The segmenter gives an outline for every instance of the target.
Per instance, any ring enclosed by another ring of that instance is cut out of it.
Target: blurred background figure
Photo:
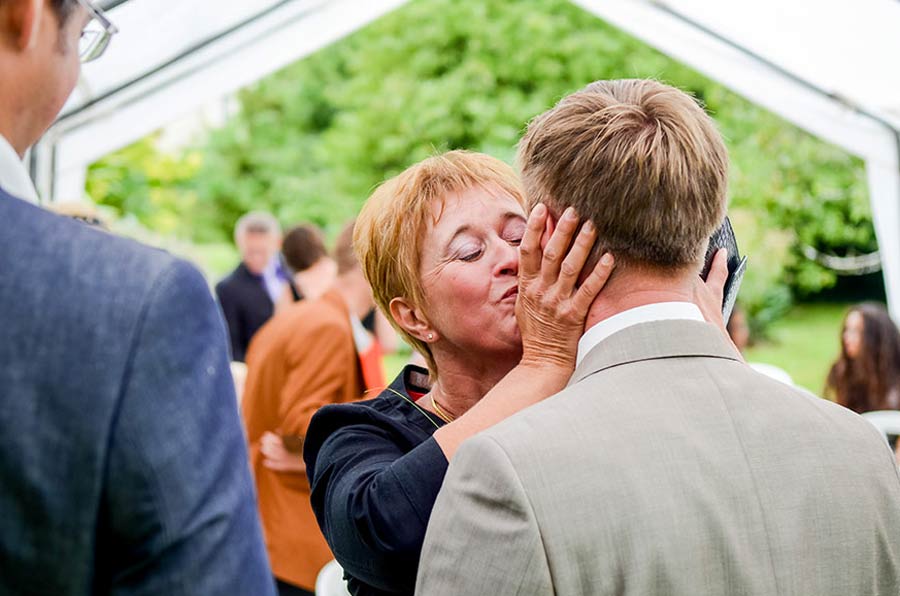
[[[727,331],[733,342],[742,355],[750,344],[751,334],[747,314],[738,303],[734,308],[730,318],[726,325]],[[770,364],[754,362],[749,362],[747,364],[759,372],[779,381],[789,385],[794,385],[793,380],[787,372],[777,366]]]
[[[359,318],[369,312],[374,304],[371,292],[352,250],[352,228],[351,224],[339,235],[335,252],[337,274],[330,288],[315,300],[303,300],[284,309],[260,329],[247,354],[248,372],[242,406],[250,449],[251,464],[257,484],[259,507],[272,569],[282,596],[313,594],[317,573],[333,557],[319,529],[310,504],[310,491],[301,454],[310,418],[322,405],[354,401],[361,398],[366,388],[355,341],[356,330],[360,327]]]
[[[337,261],[353,259],[353,255],[336,254],[343,250],[353,251],[349,242],[345,245],[339,241],[333,259],[328,253],[321,230],[312,224],[301,224],[291,229],[285,237],[282,246],[282,256],[286,267],[291,273],[294,286],[303,299],[314,300],[322,296],[333,284],[337,275]],[[377,309],[373,308],[361,319],[354,319],[354,337],[366,387],[380,389],[386,386],[383,355],[396,351],[399,340],[396,333],[387,320]],[[286,287],[276,306],[277,314],[294,302],[294,296]]]
[[[858,413],[880,410],[900,410],[900,333],[884,307],[876,303],[863,303],[851,308],[845,317],[841,337],[841,352],[836,362],[832,365],[826,381],[825,395],[838,403]]]
[[[233,272],[216,285],[215,291],[229,330],[232,360],[244,362],[247,348],[253,336],[273,314],[275,304],[283,294],[285,287],[294,287],[280,263],[279,255],[282,239],[280,225],[273,215],[263,212],[250,212],[241,217],[236,224],[234,236],[242,261]]]
[[[292,277],[293,284],[298,294],[305,299],[317,299],[331,287],[337,275],[337,266],[334,260],[329,256],[321,230],[312,224],[302,224],[293,228],[285,235],[281,250],[284,263]],[[279,307],[294,302],[293,296],[287,287],[279,301]]]

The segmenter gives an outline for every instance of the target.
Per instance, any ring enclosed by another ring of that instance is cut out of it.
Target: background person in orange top
[[[333,557],[315,521],[310,504],[309,487],[305,474],[300,473],[302,444],[310,418],[322,405],[349,402],[360,398],[365,389],[353,333],[359,319],[373,307],[372,293],[352,252],[352,223],[339,236],[335,250],[338,273],[333,286],[317,300],[305,300],[290,306],[267,323],[251,341],[247,358],[248,374],[242,406],[250,448],[250,457],[258,492],[259,505],[271,566],[282,595],[313,593],[317,572]],[[294,453],[293,465],[286,467],[266,462],[266,455],[278,451]]]
[[[328,252],[321,229],[312,224],[306,223],[294,227],[285,236],[282,246],[283,263],[292,275],[294,287],[308,300],[314,300],[331,288],[337,275],[337,262]],[[383,359],[384,354],[397,350],[398,336],[381,312],[374,308],[365,315],[360,317],[361,325],[354,318],[354,337],[366,387],[380,389],[386,386]],[[276,306],[276,315],[295,302],[291,289],[286,287],[283,295]]]

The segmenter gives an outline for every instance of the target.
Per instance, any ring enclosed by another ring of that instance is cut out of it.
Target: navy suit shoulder
[[[242,262],[226,277],[215,285],[215,293],[228,327],[232,359],[243,362],[251,339],[255,334],[274,314],[274,305],[260,277],[252,275]]]
[[[168,254],[61,217],[0,192],[0,217],[6,229],[0,237],[0,363],[0,593],[32,594],[153,593],[181,594],[272,593],[257,518],[248,468],[235,463],[246,459],[226,357],[224,328],[202,275],[192,266]]]

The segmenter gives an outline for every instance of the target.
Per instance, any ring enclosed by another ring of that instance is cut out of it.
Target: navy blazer
[[[232,360],[243,362],[251,339],[255,334],[273,315],[274,305],[267,291],[262,277],[252,274],[242,262],[234,271],[216,285],[215,291],[229,330]]]
[[[191,265],[164,253],[48,212],[0,191],[0,480],[0,594],[35,595],[143,594],[166,595],[274,595],[274,591],[260,530],[246,452],[227,358],[224,326],[203,278]]]

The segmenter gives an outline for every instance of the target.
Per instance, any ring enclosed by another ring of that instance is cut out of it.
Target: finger
[[[611,253],[605,253],[596,265],[591,273],[580,286],[572,301],[574,307],[578,313],[586,313],[597,296],[603,288],[609,279],[615,267],[615,259]]]
[[[721,248],[716,252],[708,275],[705,283],[708,288],[716,293],[720,298],[724,293],[724,287],[728,277],[727,254],[727,249]]]
[[[542,255],[541,246],[541,240],[547,219],[547,207],[539,203],[532,211],[528,218],[525,231],[519,247],[519,277],[526,280],[536,277],[540,269]]]
[[[260,453],[262,453],[264,457],[275,459],[277,459],[281,454],[278,449],[274,446],[270,444],[265,443],[261,443],[260,448]]]
[[[541,280],[548,285],[552,285],[558,280],[562,260],[566,254],[578,227],[578,217],[573,208],[568,207],[560,219],[552,236],[544,249],[541,264]]]
[[[269,469],[276,471],[286,471],[289,467],[282,462],[274,460],[267,459],[263,459],[263,466]]]
[[[567,297],[571,296],[578,278],[593,247],[596,237],[596,231],[591,221],[586,221],[582,226],[571,249],[561,265],[558,284],[558,289],[561,295]]]

